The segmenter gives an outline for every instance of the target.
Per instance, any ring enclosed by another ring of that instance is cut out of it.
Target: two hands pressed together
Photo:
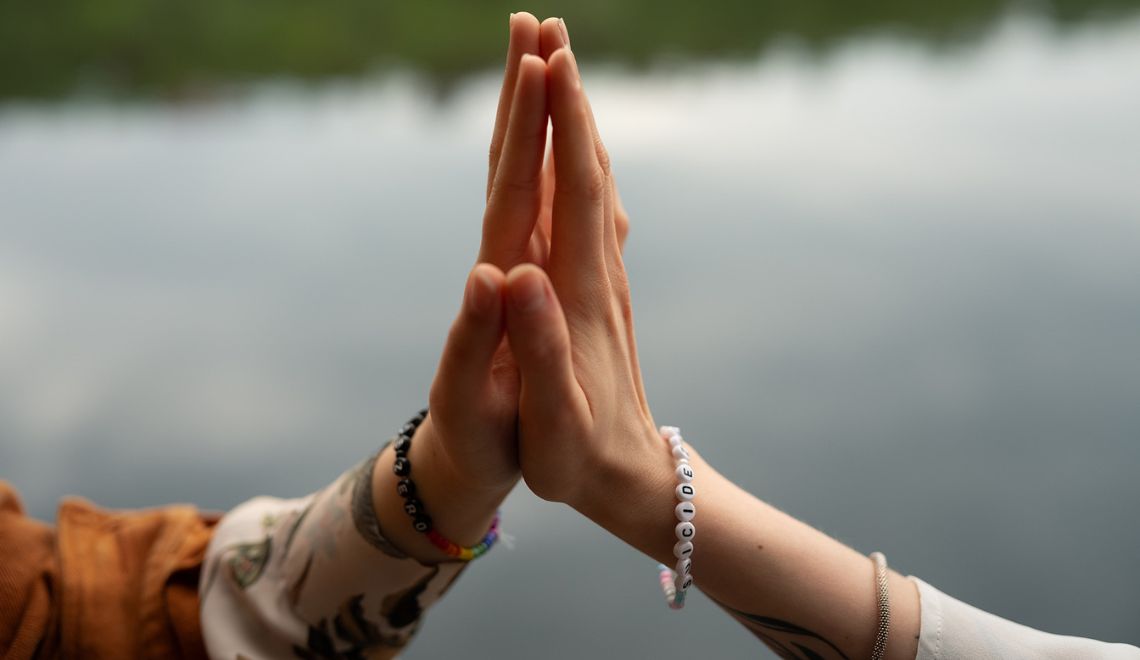
[[[693,534],[675,519],[675,479],[691,476],[696,510],[690,573],[697,587],[783,658],[942,658],[1011,657],[1140,659],[1140,648],[1037,632],[963,604],[921,581],[904,577],[741,490],[693,452],[676,468],[647,403],[638,363],[629,285],[621,253],[629,227],[562,20],[512,14],[506,72],[493,133],[482,241],[430,393],[430,414],[393,443],[317,492],[299,499],[255,497],[217,518],[180,505],[139,512],[104,511],[84,502],[64,502],[56,529],[26,518],[13,489],[0,480],[0,657],[392,658],[416,634],[423,613],[442,596],[467,564],[451,559],[476,557],[490,545],[497,508],[521,477],[539,497],[569,505],[634,548],[666,566],[674,565],[674,543]],[[406,514],[421,515],[424,506],[434,522],[415,532]],[[414,506],[396,491],[399,486],[418,500]]]
[[[514,14],[511,23],[510,53],[491,150],[486,212],[478,262],[468,276],[461,310],[450,331],[430,395],[430,414],[417,434],[411,461],[423,481],[423,464],[442,476],[440,487],[468,503],[461,520],[476,523],[466,536],[463,521],[456,519],[456,541],[479,537],[497,505],[522,475],[535,494],[550,500],[582,505],[595,484],[612,481],[609,473],[645,456],[666,457],[650,416],[637,366],[628,285],[620,253],[629,220],[620,209],[608,159],[592,117],[563,21],[551,18],[541,25],[529,14]],[[548,122],[553,127],[551,147],[547,155]],[[387,483],[374,490],[384,494]]]
[[[541,498],[568,505],[665,567],[675,565],[674,551],[691,554],[691,579],[698,588],[783,658],[877,658],[933,660],[963,657],[1140,658],[1140,649],[1041,633],[967,606],[917,579],[908,579],[828,536],[764,503],[733,484],[690,449],[687,467],[679,465],[657,429],[643,388],[634,333],[630,287],[621,252],[629,227],[563,21],[512,14],[506,71],[493,133],[481,246],[440,360],[423,422],[402,428],[400,438],[320,492],[295,500],[256,498],[230,511],[217,526],[206,550],[199,591],[202,635],[212,657],[393,657],[412,638],[425,611],[444,594],[469,559],[479,556],[492,542],[497,508],[520,478]],[[695,529],[675,520],[693,512],[675,508],[679,496],[693,497]],[[677,482],[691,477],[695,495]],[[660,574],[667,596],[670,575]]]
[[[467,280],[462,306],[448,336],[430,395],[430,414],[416,433],[409,458],[415,472],[419,496],[431,512],[436,529],[463,546],[478,542],[520,476],[539,497],[569,505],[658,562],[673,565],[673,462],[655,426],[642,383],[635,342],[629,282],[621,254],[629,222],[619,199],[607,155],[588,102],[564,21],[522,13],[511,16],[508,58],[492,141],[482,241],[477,262]],[[829,657],[869,657],[877,627],[872,563],[866,557],[770,507],[730,483],[694,453],[699,527],[693,573],[697,585],[776,651],[800,654],[807,650]],[[375,464],[373,496],[381,527],[391,542],[423,562],[444,561],[445,555],[409,526],[398,496],[390,447]],[[892,642],[887,657],[915,658],[919,625],[917,591],[913,584],[892,571]]]

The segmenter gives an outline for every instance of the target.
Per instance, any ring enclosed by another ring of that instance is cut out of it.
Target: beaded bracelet
[[[464,547],[449,540],[434,528],[431,517],[427,513],[422,502],[416,498],[417,489],[414,481],[411,477],[411,464],[408,455],[415,432],[426,418],[428,410],[424,408],[399,429],[393,445],[396,456],[393,465],[393,473],[400,478],[396,486],[396,491],[404,500],[403,508],[412,520],[413,529],[426,535],[429,541],[448,556],[465,561],[469,561],[485,554],[495,543],[499,535],[499,513],[496,514],[486,535],[479,543],[471,547]]]
[[[674,570],[658,563],[659,578],[667,603],[671,609],[678,610],[683,608],[687,589],[693,584],[691,572],[692,562],[690,558],[694,548],[692,540],[695,536],[695,527],[692,521],[695,515],[695,506],[692,501],[695,495],[695,490],[692,484],[694,473],[689,462],[689,454],[685,448],[678,427],[662,426],[659,434],[668,443],[672,455],[676,462],[675,473],[678,479],[675,493],[679,501],[674,510],[678,522],[674,529],[677,540],[673,549],[673,554],[678,560]]]

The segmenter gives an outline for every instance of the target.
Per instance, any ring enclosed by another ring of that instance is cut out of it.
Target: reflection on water
[[[1140,429],[1140,196],[1136,155],[1140,150],[1140,21],[1071,31],[1059,38],[1035,20],[1012,20],[975,50],[944,58],[889,39],[849,44],[822,68],[791,55],[642,76],[596,71],[588,81],[634,225],[628,253],[647,385],[659,420],[683,425],[709,459],[752,491],[866,552],[881,548],[897,566],[983,607],[1050,630],[1140,643],[1136,630]],[[192,108],[86,105],[0,109],[0,476],[16,482],[34,515],[49,518],[59,495],[73,491],[114,507],[183,500],[223,509],[257,493],[296,495],[328,482],[422,402],[479,235],[482,171],[497,82],[491,74],[469,78],[443,106],[410,75],[310,89],[269,85],[238,101]],[[430,619],[409,657],[436,657],[477,647],[509,657],[753,656],[755,642],[701,598],[687,611],[683,636],[659,600],[651,564],[575,516],[519,490],[506,505],[505,520],[517,543],[480,561]]]

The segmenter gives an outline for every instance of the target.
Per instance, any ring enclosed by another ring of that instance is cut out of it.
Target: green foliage
[[[443,84],[469,72],[497,65],[503,56],[507,13],[523,7],[503,1],[388,2],[371,0],[0,0],[0,99],[64,97],[84,89],[117,96],[165,97],[207,93],[218,87],[278,76],[306,80],[358,75],[391,66],[408,66]],[[539,16],[564,15],[578,50],[591,56],[641,66],[661,58],[737,58],[757,56],[776,41],[789,40],[820,54],[853,37],[891,32],[938,48],[972,38],[1012,11],[1031,11],[1064,26],[1090,20],[1117,18],[1140,9],[1139,0],[1060,0],[1031,4],[1002,0],[957,0],[953,2],[915,2],[911,0],[844,0],[665,2],[658,0],[582,0],[572,3],[535,0],[526,8]]]

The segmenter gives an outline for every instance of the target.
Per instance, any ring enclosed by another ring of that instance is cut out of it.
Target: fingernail
[[[545,292],[540,277],[530,276],[521,278],[512,285],[510,291],[512,303],[521,311],[532,312],[541,308],[545,301]]]
[[[568,49],[567,50],[571,66],[574,87],[578,89],[582,88],[583,84],[579,68],[574,53]]]
[[[569,51],[570,47],[570,39],[567,27],[564,19],[560,18],[559,23],[560,29],[564,43],[564,45]]]
[[[488,313],[493,307],[497,293],[497,288],[489,276],[477,269],[469,284],[468,299],[471,311],[480,314]]]

